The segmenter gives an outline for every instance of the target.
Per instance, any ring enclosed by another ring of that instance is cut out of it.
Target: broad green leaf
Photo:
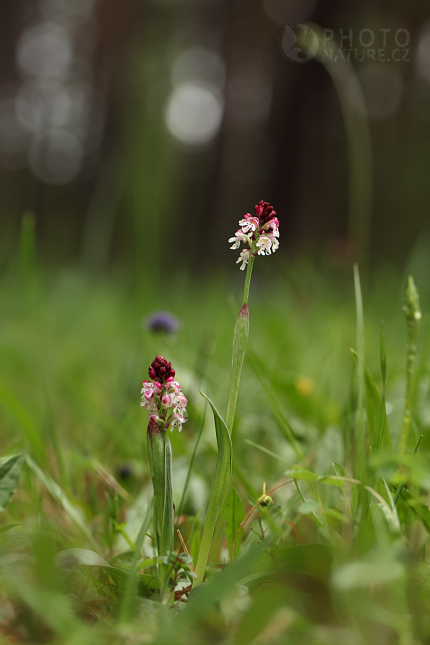
[[[201,393],[210,405],[213,412],[218,449],[218,456],[209,501],[206,519],[198,558],[196,568],[197,579],[194,586],[200,584],[203,580],[216,522],[220,511],[229,493],[232,475],[232,446],[230,434],[224,421],[212,402],[205,394]]]
[[[18,454],[8,458],[0,464],[0,510],[2,510],[6,507],[17,488],[19,481],[20,474],[23,461],[23,454]]]
[[[319,477],[318,475],[300,466],[296,465],[286,471],[285,470],[285,475],[294,479],[299,479],[299,480],[315,482],[318,481]]]
[[[57,554],[56,558],[59,565],[68,568],[72,568],[76,565],[87,566],[95,566],[109,573],[115,585],[121,589],[126,589],[131,577],[131,584],[133,584],[133,577],[131,573],[123,569],[111,565],[94,551],[80,548],[72,548],[63,551]],[[160,589],[160,581],[156,578],[147,574],[140,574],[137,580],[137,590],[139,595],[146,597],[150,597],[154,594],[154,590]]]
[[[232,355],[232,365],[230,387],[230,391],[226,419],[226,426],[232,434],[237,400],[240,382],[241,373],[246,350],[249,333],[249,311],[246,302],[242,307],[238,315],[234,331]]]
[[[225,524],[225,532],[227,539],[229,548],[230,558],[232,558],[232,553],[233,543],[236,535],[239,530],[240,525],[245,518],[245,511],[239,495],[233,487],[224,505],[221,510],[221,517]],[[239,556],[241,538],[244,530],[241,530],[236,539],[235,546],[235,557]]]
[[[405,575],[405,567],[403,563],[388,559],[386,560],[382,559],[379,561],[365,561],[351,562],[345,565],[336,571],[333,576],[333,584],[340,592],[356,588],[365,588],[372,587],[376,584],[380,585],[397,580]]]
[[[274,547],[267,551],[261,552],[248,569],[246,577],[242,580],[242,584],[246,584],[276,575],[277,577],[281,573],[301,573],[312,577],[322,582],[327,583],[330,577],[333,559],[333,554],[332,550],[329,546],[322,544],[302,544],[304,545]]]
[[[297,511],[298,512],[302,514],[306,514],[314,512],[319,510],[319,505],[315,500],[312,499],[305,502],[303,502],[298,506]]]
[[[17,523],[9,523],[11,524],[7,524],[0,527],[0,534],[6,533],[7,532],[16,526],[18,526],[21,524]]]
[[[253,598],[251,603],[241,621],[235,636],[235,641],[236,645],[248,645],[253,642],[267,642],[267,638],[261,639],[259,636],[263,630],[270,624],[273,618],[274,614],[282,608],[286,612],[287,598],[287,589],[285,585],[270,584],[265,587]],[[291,616],[291,622],[295,613],[290,608]]]
[[[99,555],[95,552],[91,550],[82,548],[72,548],[59,552],[56,557],[60,565],[67,566],[77,564],[89,566],[110,567],[111,565]]]

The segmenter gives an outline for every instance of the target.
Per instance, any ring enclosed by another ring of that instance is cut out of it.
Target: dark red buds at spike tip
[[[267,202],[261,200],[255,207],[255,215],[259,218],[260,226],[264,226],[268,222],[276,216],[276,211],[274,211],[273,206]]]
[[[175,374],[175,370],[171,367],[171,363],[167,361],[164,357],[159,355],[154,359],[149,368],[148,373],[150,379],[163,383],[170,377],[174,378]]]

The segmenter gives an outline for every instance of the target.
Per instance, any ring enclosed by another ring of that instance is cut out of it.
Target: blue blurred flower
[[[154,313],[149,317],[145,321],[145,325],[148,330],[154,332],[163,332],[173,334],[179,329],[180,324],[177,318],[171,314],[167,312],[163,311],[159,311]]]

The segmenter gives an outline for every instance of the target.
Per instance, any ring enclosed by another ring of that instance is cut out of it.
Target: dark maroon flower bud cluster
[[[267,223],[272,219],[276,217],[276,211],[274,211],[273,206],[267,202],[261,200],[255,207],[255,214],[258,219],[260,223],[260,227],[265,225]]]
[[[150,379],[158,381],[159,383],[163,383],[170,377],[174,378],[175,374],[175,370],[171,366],[171,362],[169,362],[162,356],[158,355],[153,361],[150,366],[148,372]]]

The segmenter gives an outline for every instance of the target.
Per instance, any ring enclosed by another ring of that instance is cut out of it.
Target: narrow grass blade
[[[245,518],[246,514],[240,497],[236,490],[233,487],[224,505],[221,510],[221,517],[225,524],[225,532],[228,542],[230,557],[232,560],[232,550],[234,541],[236,537],[235,548],[236,558],[239,554],[240,546],[240,542],[243,531],[238,533],[241,524]]]
[[[256,448],[262,452],[270,456],[275,459],[280,461],[285,464],[285,459],[281,457],[277,454],[263,446],[252,441],[247,439],[245,439],[245,443],[246,443],[251,446]]]
[[[152,503],[149,505],[136,542],[136,547],[135,551],[129,572],[129,575],[121,602],[118,615],[118,621],[119,623],[127,621],[131,613],[131,607],[133,599],[133,593],[136,582],[135,578],[138,565],[141,555],[141,550],[144,538],[150,524],[152,513]]]
[[[212,402],[205,394],[201,393],[211,406],[213,412],[218,448],[218,455],[207,512],[196,570],[197,578],[194,586],[199,585],[203,580],[216,522],[220,511],[229,493],[232,475],[232,458],[233,456],[231,438],[227,426]]]
[[[387,419],[385,405],[385,398],[380,396],[375,382],[365,362],[364,367],[365,396],[364,400],[367,420],[367,425],[369,436],[369,441],[372,451],[379,451],[382,447],[391,448],[391,442],[388,430]],[[359,364],[359,358],[357,352],[350,350],[356,363],[357,369]]]
[[[28,456],[26,458],[26,462],[28,466],[34,473],[55,500],[60,503],[66,513],[79,529],[84,533],[88,540],[94,548],[98,548],[97,543],[86,525],[76,507],[71,502],[66,495],[64,491],[47,473],[43,472],[35,462]]]
[[[245,577],[250,568],[261,552],[257,547],[249,551],[241,558],[237,560],[220,575],[214,578],[204,585],[198,588],[194,587],[186,607],[176,616],[174,620],[164,622],[156,639],[157,645],[168,645],[185,642],[182,639],[188,630],[192,629],[201,618],[206,615],[213,605],[217,601],[221,598],[233,588],[235,584]],[[270,561],[272,565],[274,561]]]
[[[259,380],[266,394],[271,406],[274,415],[278,421],[279,427],[284,437],[292,447],[295,453],[297,461],[301,461],[304,457],[304,454],[295,438],[294,433],[283,412],[279,404],[278,399],[271,386],[263,376],[263,372],[256,356],[251,353],[253,352],[248,352],[248,358],[251,366],[255,374]]]
[[[81,623],[77,619],[71,605],[66,596],[38,587],[32,586],[25,580],[12,571],[4,571],[2,574],[15,594],[40,617],[44,624],[48,625],[60,638],[62,643],[79,642],[83,643],[89,642],[82,638],[85,630]],[[77,636],[75,641],[72,636]]]
[[[41,431],[26,408],[15,394],[4,384],[0,381],[0,404],[14,420],[23,432],[29,443],[35,457],[46,463],[46,456],[44,444]]]
[[[197,450],[202,434],[204,426],[206,415],[206,405],[205,407],[200,428],[194,448],[190,461],[186,478],[182,493],[180,502],[178,506],[177,517],[179,518],[182,513],[183,506],[185,502],[193,469],[196,454]]]
[[[8,458],[0,464],[0,511],[6,507],[17,488],[19,481],[23,460],[23,454],[18,454]]]
[[[399,485],[395,494],[394,501],[394,506],[396,505],[401,493],[402,493],[402,489],[404,488],[404,484],[399,484]],[[418,442],[414,450],[414,454],[416,454],[423,438],[422,434],[419,438]]]
[[[364,482],[366,451],[365,418],[364,414],[365,410],[364,393],[365,395],[365,375],[364,352],[364,324],[363,305],[358,265],[354,264],[354,281],[356,308],[356,354],[357,358],[356,379],[356,405],[357,403],[356,415],[355,434],[356,462],[355,476]]]

